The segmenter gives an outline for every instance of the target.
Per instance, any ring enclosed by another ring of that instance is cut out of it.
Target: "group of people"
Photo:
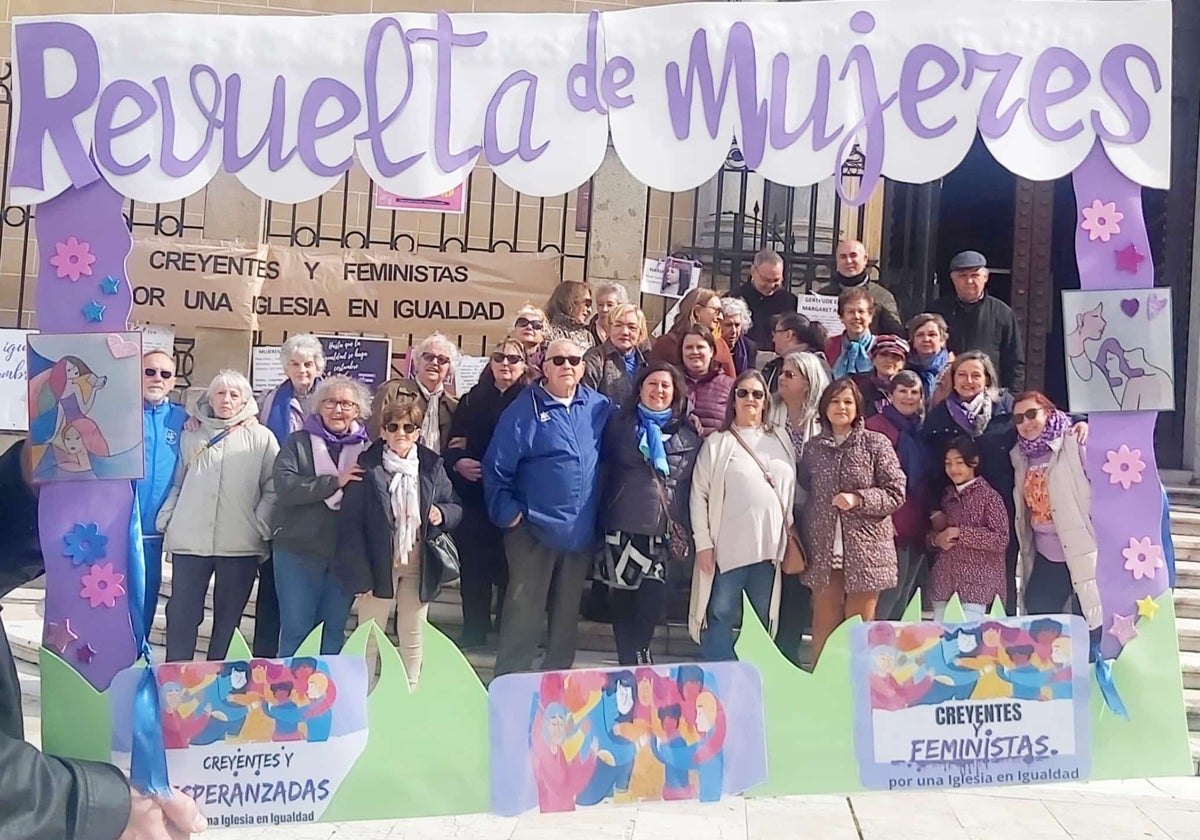
[[[950,265],[956,295],[902,324],[894,295],[869,275],[861,242],[839,243],[836,278],[820,292],[836,293],[843,332],[835,336],[797,312],[777,253],[757,254],[749,281],[728,295],[697,287],[682,298],[675,323],[652,342],[645,316],[621,286],[562,282],[543,308],[523,306],[474,388],[455,395],[453,382],[460,351],[438,333],[411,349],[410,375],[383,382],[373,396],[354,379],[325,375],[321,345],[312,335],[292,335],[281,349],[287,380],[257,403],[244,376],[224,370],[184,410],[165,401],[174,380],[172,360],[162,352],[146,354],[147,475],[140,498],[148,552],[170,554],[174,581],[166,611],[168,660],[192,659],[210,578],[215,578],[209,659],[223,659],[256,579],[271,576],[279,613],[278,654],[289,657],[318,625],[323,654],[340,651],[351,612],[386,627],[393,618],[401,658],[414,688],[420,677],[422,623],[446,580],[455,574],[431,543],[450,534],[460,560],[464,648],[480,647],[498,629],[496,673],[572,667],[582,604],[610,621],[621,665],[649,664],[652,633],[663,616],[668,581],[690,577],[689,627],[704,660],[732,659],[743,596],[797,664],[803,635],[811,630],[814,662],[832,631],[848,617],[898,619],[924,575],[938,619],[955,592],[970,616],[982,615],[996,597],[1015,611],[1020,578],[1026,611],[1056,613],[1075,606],[1094,630],[1101,624],[1085,462],[1086,423],[1070,419],[1039,392],[1022,392],[1023,366],[1011,309],[986,294],[987,263],[978,252],[959,254]]]

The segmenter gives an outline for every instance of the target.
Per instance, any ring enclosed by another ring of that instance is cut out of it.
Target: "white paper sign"
[[[28,432],[28,401],[26,340],[28,335],[37,331],[20,329],[0,329],[0,430]]]
[[[461,400],[478,382],[489,362],[489,357],[471,356],[462,356],[457,369],[454,374],[454,382],[455,392]]]
[[[843,333],[845,328],[838,315],[838,297],[825,295],[811,294],[798,296],[797,311],[811,321],[820,323],[831,337]]]
[[[251,386],[254,393],[259,394],[267,392],[283,381],[286,377],[284,370],[279,346],[257,346],[252,349],[251,378]]]
[[[153,351],[162,351],[174,357],[174,351],[175,331],[172,327],[133,323],[130,328],[136,330],[142,334],[142,342],[143,354]]]
[[[640,289],[642,293],[682,299],[698,282],[702,268],[700,263],[672,257],[661,259],[648,258],[644,260]]]

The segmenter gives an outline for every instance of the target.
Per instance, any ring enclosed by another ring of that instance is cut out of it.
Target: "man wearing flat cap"
[[[955,295],[940,298],[931,305],[930,311],[943,317],[949,328],[948,348],[954,353],[977,350],[987,353],[996,367],[1001,386],[1014,394],[1023,390],[1025,382],[1025,362],[1015,314],[1008,304],[985,293],[989,275],[985,257],[977,251],[965,251],[956,255],[949,264]]]

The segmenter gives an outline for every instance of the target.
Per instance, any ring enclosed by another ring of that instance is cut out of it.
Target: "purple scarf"
[[[754,360],[749,359],[747,340],[747,336],[741,335],[731,348],[731,352],[735,370],[738,375],[742,373],[748,368],[753,366]]]
[[[320,417],[314,414],[307,417],[302,430],[309,435],[313,453],[315,475],[321,476],[336,476],[356,462],[368,442],[365,425],[358,421],[353,421],[350,431],[339,435],[328,430],[321,421]],[[325,505],[335,511],[340,509],[343,492],[339,487],[334,494],[324,500]]]
[[[1070,426],[1070,419],[1064,412],[1056,410],[1047,414],[1045,426],[1037,438],[1030,440],[1018,435],[1018,444],[1022,455],[1027,459],[1036,458],[1048,454],[1051,450],[1051,443],[1059,439],[1066,433]]]

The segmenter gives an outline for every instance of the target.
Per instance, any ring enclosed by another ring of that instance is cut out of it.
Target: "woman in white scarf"
[[[418,684],[422,660],[422,626],[426,620],[428,603],[436,598],[442,583],[441,570],[424,563],[424,547],[430,528],[449,531],[461,520],[461,507],[438,454],[418,443],[425,411],[416,400],[409,400],[387,405],[381,418],[381,437],[359,458],[364,480],[346,485],[339,521],[337,573],[348,591],[356,593],[359,624],[373,620],[383,630],[395,611],[399,653],[412,689]]]

